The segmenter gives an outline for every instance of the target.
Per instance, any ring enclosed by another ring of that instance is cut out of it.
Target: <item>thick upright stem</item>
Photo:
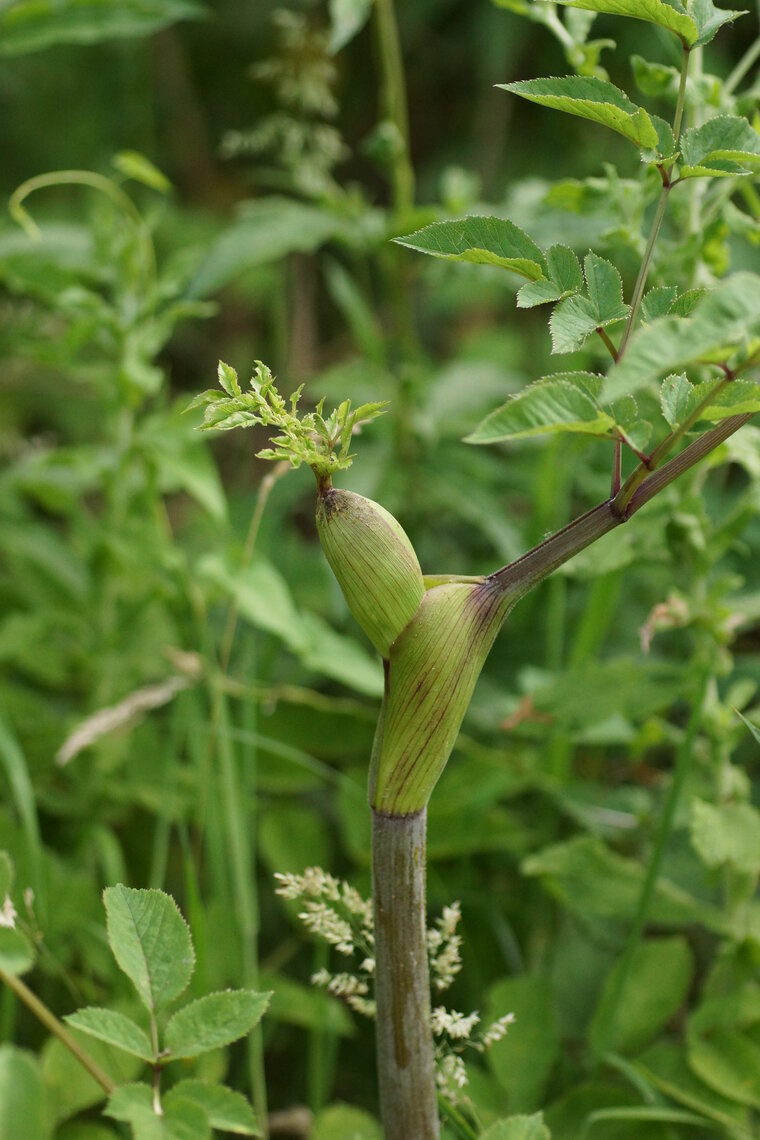
[[[373,811],[372,862],[375,936],[378,1068],[381,1112],[386,1140],[439,1140],[439,1127],[434,1073],[429,976],[426,943],[425,900],[425,852],[426,810],[402,817]]]

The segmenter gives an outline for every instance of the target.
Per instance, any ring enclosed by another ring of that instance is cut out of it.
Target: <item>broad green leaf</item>
[[[32,1053],[4,1043],[0,1048],[0,1137],[4,1140],[48,1140],[50,1134],[47,1116],[46,1092],[37,1058]]]
[[[541,878],[545,887],[569,909],[576,913],[628,921],[635,914],[644,878],[644,868],[638,861],[618,855],[596,837],[580,836],[571,840],[550,846],[527,858],[522,865],[522,872],[528,876]],[[716,909],[692,896],[662,876],[656,888],[650,913],[651,921],[665,927],[696,923],[716,931],[723,931],[728,923]]]
[[[203,1110],[212,1128],[240,1135],[257,1136],[261,1134],[252,1108],[246,1098],[240,1093],[221,1085],[198,1079],[188,1079],[177,1082],[163,1099],[166,1106],[171,1106],[173,1100],[179,1099],[191,1102]]]
[[[741,1127],[747,1123],[746,1111],[740,1105],[710,1088],[694,1074],[688,1065],[681,1046],[663,1043],[653,1046],[631,1063],[634,1068],[655,1085],[657,1089],[676,1102],[717,1122],[730,1130],[728,1134],[750,1140],[750,1133]]]
[[[760,137],[747,120],[736,116],[721,116],[711,119],[700,126],[691,128],[684,132],[680,142],[681,158],[679,173],[683,179],[703,176],[728,177],[750,174],[760,169]]]
[[[561,245],[554,245],[547,250],[546,255],[547,277],[536,281],[531,281],[520,287],[517,296],[517,308],[529,308],[546,303],[560,300],[581,290],[583,286],[583,277],[579,261],[574,252],[568,247]]]
[[[164,194],[171,192],[171,184],[164,174],[145,156],[135,151],[121,151],[113,159],[114,167],[127,177]]]
[[[700,413],[700,420],[715,422],[733,415],[752,413],[760,410],[760,384],[747,380],[736,379],[718,393]],[[706,381],[693,388],[693,405],[701,402],[715,387],[715,381]]]
[[[487,1055],[488,1063],[501,1087],[508,1093],[510,1106],[519,1112],[533,1112],[542,1101],[544,1089],[559,1053],[559,1037],[550,982],[544,977],[522,975],[504,979],[492,986],[488,993],[486,1023],[493,1021],[509,1012],[515,1012],[515,1022],[506,1036],[492,1046]]]
[[[534,79],[496,86],[539,104],[566,112],[608,127],[631,141],[639,147],[652,148],[658,145],[658,135],[647,112],[632,102],[619,88],[599,78],[576,76],[557,78]]]
[[[4,926],[0,926],[0,968],[9,975],[18,976],[28,971],[34,964],[35,952],[32,944],[22,931]]]
[[[382,1140],[383,1132],[379,1122],[365,1111],[355,1107],[343,1104],[336,1104],[323,1109],[315,1118],[309,1140]]]
[[[560,302],[553,311],[550,323],[553,353],[566,353],[579,349],[596,329],[604,328],[625,318],[629,308],[623,301],[622,282],[619,272],[611,263],[590,252],[584,260],[584,274],[586,282],[586,295],[573,295]]]
[[[690,0],[689,7],[689,13],[696,23],[699,31],[699,36],[695,46],[701,46],[710,42],[714,37],[719,29],[727,23],[732,22],[742,15],[746,14],[746,10],[731,10],[716,7],[712,0]]]
[[[650,323],[654,320],[668,314],[677,294],[676,286],[660,286],[651,289],[644,295],[641,306],[641,312],[642,318],[646,323]]]
[[[13,55],[36,51],[62,43],[93,44],[117,38],[129,38],[149,35],[179,20],[201,18],[208,10],[195,0],[111,0],[16,0],[0,9],[0,54]]]
[[[588,373],[560,373],[538,380],[508,400],[506,404],[489,414],[465,440],[471,443],[490,443],[511,439],[521,439],[543,434],[561,432],[578,432],[596,435],[610,434],[615,425],[611,417],[599,407],[593,395],[594,385],[599,386],[600,378]]]
[[[481,1140],[551,1140],[551,1134],[544,1122],[542,1113],[537,1113],[531,1116],[523,1115],[514,1116],[495,1123],[482,1134]]]
[[[591,1042],[594,1049],[626,1054],[638,1050],[654,1038],[681,1006],[687,994],[694,967],[692,955],[688,944],[684,938],[676,936],[644,941],[638,947],[622,989],[618,990],[621,963],[617,963],[607,976],[591,1027]],[[605,1041],[601,1039],[600,1034],[610,1015],[614,1017]],[[609,1009],[611,1001],[616,1001],[615,1010]]]
[[[96,1007],[87,1007],[63,1018],[68,1024],[96,1038],[121,1049],[148,1062],[153,1061],[153,1052],[149,1038],[142,1028],[130,1018],[117,1011]]]
[[[676,428],[687,416],[694,407],[694,388],[684,373],[670,375],[663,380],[660,392],[660,403],[664,417],[672,428]]]
[[[332,54],[336,54],[360,32],[368,21],[371,14],[373,0],[329,0],[330,34],[329,49]]]
[[[647,60],[639,55],[635,54],[630,57],[630,61],[636,85],[643,94],[658,98],[667,98],[670,102],[675,103],[679,86],[680,74],[678,68],[660,63]]]
[[[736,870],[753,875],[760,875],[760,812],[749,803],[735,803],[711,804],[696,798],[692,803],[690,827],[691,843],[702,861],[710,868],[718,868],[728,864]]]
[[[760,333],[760,276],[744,271],[733,275],[700,300],[689,318],[666,316],[638,329],[632,337],[623,360],[612,367],[608,375],[602,399],[606,402],[651,385],[663,376],[698,362],[725,358]]]
[[[630,17],[647,21],[673,32],[687,45],[694,45],[699,37],[699,30],[695,20],[688,15],[679,0],[616,0],[556,0],[559,4],[596,12]]]
[[[414,250],[444,259],[505,267],[534,282],[544,276],[546,265],[542,251],[522,230],[506,219],[470,216],[460,220],[434,223],[407,236],[394,239],[397,243]]]
[[[141,999],[150,1011],[165,1005],[184,991],[193,973],[195,958],[189,929],[172,898],[159,890],[134,890],[120,884],[104,891],[109,943],[120,968],[131,979]]]
[[[227,1045],[248,1034],[262,1017],[269,1003],[270,994],[244,990],[229,990],[207,995],[190,1003],[173,1015],[167,1024],[165,1032],[165,1042],[173,1059],[191,1057]]]

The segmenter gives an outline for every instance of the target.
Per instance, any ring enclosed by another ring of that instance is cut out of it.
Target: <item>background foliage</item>
[[[315,540],[311,475],[264,471],[259,431],[210,439],[181,409],[213,380],[219,356],[245,376],[265,358],[286,393],[305,383],[304,402],[390,400],[389,413],[363,432],[347,485],[380,501],[405,524],[427,572],[485,573],[508,561],[609,491],[609,443],[572,436],[479,449],[460,442],[498,402],[554,367],[541,312],[515,312],[511,278],[493,266],[448,266],[391,244],[390,238],[469,211],[511,217],[540,243],[599,249],[622,269],[628,296],[640,260],[643,205],[637,158],[625,141],[492,89],[493,85],[568,71],[567,55],[548,30],[506,5],[425,0],[399,5],[413,164],[406,162],[394,60],[382,57],[362,4],[200,5],[191,0],[43,7],[22,1],[0,9],[0,109],[3,198],[33,176],[67,170],[23,201],[42,234],[35,241],[6,214],[0,229],[0,782],[0,843],[15,859],[14,902],[38,953],[29,983],[61,1017],[84,1003],[132,1011],[135,999],[109,955],[100,892],[116,883],[170,890],[191,924],[197,958],[189,998],[231,986],[274,991],[267,1016],[246,1045],[205,1055],[187,1075],[225,1079],[302,1136],[298,1105],[315,1113],[314,1138],[376,1134],[372,1031],[308,981],[328,960],[273,891],[272,873],[320,864],[367,892],[369,844],[364,784],[383,672],[347,611]],[[467,964],[451,995],[458,1009],[516,1013],[516,1025],[469,1079],[480,1121],[541,1110],[555,1140],[590,1134],[594,1140],[754,1135],[760,1108],[760,962],[758,746],[732,710],[758,720],[760,589],[760,434],[750,425],[727,444],[730,463],[697,471],[521,603],[498,641],[430,813],[430,911],[461,899]],[[101,1140],[120,1126],[100,1122],[97,1089],[6,990],[0,1008],[0,1134],[22,1139]],[[674,46],[650,24],[598,18],[594,44],[615,36],[616,54],[588,44],[570,67],[608,67],[610,78],[661,115],[672,109]],[[689,785],[679,807],[646,934],[609,1021],[605,1013],[691,706],[701,693]],[[714,277],[752,263],[760,205],[751,179],[727,209],[708,211],[690,243],[662,247],[686,280],[700,261]],[[721,107],[721,82],[757,35],[754,12],[726,30],[705,50],[700,92]],[[752,117],[760,94],[749,73],[741,110]],[[122,1081],[138,1072],[116,1056],[102,1059]],[[594,345],[571,356],[568,367],[594,367]]]

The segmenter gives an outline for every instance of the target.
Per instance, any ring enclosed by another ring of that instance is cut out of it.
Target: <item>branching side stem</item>
[[[26,985],[20,978],[0,970],[0,982],[5,984],[46,1028],[59,1039],[104,1091],[109,1096],[117,1086],[86,1050],[82,1047],[65,1026],[52,1012]]]

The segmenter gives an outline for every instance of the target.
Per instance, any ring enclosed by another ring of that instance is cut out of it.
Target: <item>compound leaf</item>
[[[557,304],[550,321],[553,353],[566,353],[579,349],[596,329],[605,327],[626,318],[629,307],[623,303],[621,278],[616,268],[609,262],[590,252],[584,260],[584,273],[586,281],[586,296],[575,294]]]

